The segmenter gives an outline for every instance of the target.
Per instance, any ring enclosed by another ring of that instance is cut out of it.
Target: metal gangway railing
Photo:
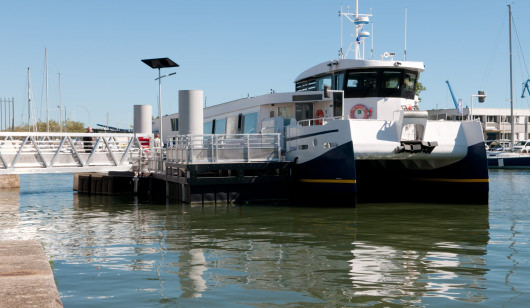
[[[274,133],[269,134],[218,134],[196,135],[185,135],[174,137],[168,140],[166,155],[166,162],[171,163],[219,163],[280,161],[281,157],[280,134]]]
[[[147,164],[148,147],[151,134],[103,133],[35,133],[13,132],[0,132],[0,174],[49,173],[68,173],[91,172],[126,171],[142,168],[142,163]]]

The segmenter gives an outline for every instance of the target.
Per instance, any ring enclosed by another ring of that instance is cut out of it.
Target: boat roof
[[[332,72],[341,71],[349,69],[378,68],[403,68],[419,72],[423,72],[425,67],[423,62],[404,61],[382,60],[367,60],[345,59],[338,59],[336,60],[327,61],[314,66],[306,70],[296,77],[295,82],[309,78],[332,73]]]

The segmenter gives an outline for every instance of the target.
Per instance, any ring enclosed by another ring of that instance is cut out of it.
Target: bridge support
[[[8,174],[6,175],[0,175],[0,189],[20,188],[19,174]]]

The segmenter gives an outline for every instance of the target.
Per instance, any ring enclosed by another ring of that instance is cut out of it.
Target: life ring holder
[[[315,125],[322,125],[324,120],[320,119],[324,117],[324,111],[323,113],[322,109],[318,109],[315,114],[315,118],[318,120],[315,121]]]
[[[367,108],[366,106],[361,104],[357,104],[351,108],[349,118],[352,119],[357,119],[359,118],[354,115],[359,114],[360,114],[359,111],[361,111],[363,115],[362,117],[363,119],[367,119],[371,117],[372,111],[372,110]]]

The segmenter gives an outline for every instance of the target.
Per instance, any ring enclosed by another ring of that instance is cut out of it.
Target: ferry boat
[[[323,62],[307,69],[295,78],[295,92],[275,93],[240,99],[204,108],[203,134],[281,133],[283,158],[293,163],[294,198],[302,202],[314,202],[329,204],[355,204],[359,202],[403,202],[488,204],[489,180],[484,139],[480,123],[473,121],[451,121],[429,120],[427,112],[420,110],[416,89],[419,77],[425,68],[423,62],[397,61],[394,53],[386,53],[376,60],[363,59],[360,46],[369,33],[363,29],[371,15],[359,14],[357,2],[355,13],[340,11],[341,15],[354,22],[355,40],[354,59],[348,59],[341,53],[339,59]]]

